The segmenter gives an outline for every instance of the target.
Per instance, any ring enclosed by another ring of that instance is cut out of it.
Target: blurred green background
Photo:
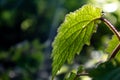
[[[51,55],[51,51],[52,49],[51,44],[57,32],[57,29],[59,26],[64,20],[66,14],[70,12],[72,12],[79,8],[83,5],[87,3],[90,3],[98,7],[101,7],[105,13],[106,18],[110,20],[116,27],[119,31],[120,27],[119,28],[120,20],[120,1],[118,0],[0,0],[0,80],[50,80],[51,76],[51,63],[52,61],[50,55]],[[56,80],[62,80],[65,72],[67,72],[71,71],[71,69],[75,68],[79,65],[82,64],[87,68],[93,67],[96,62],[105,60],[107,55],[104,51],[106,47],[108,42],[111,38],[112,32],[102,23],[101,23],[98,28],[97,33],[94,34],[91,41],[91,46],[85,46],[82,52],[78,57],[77,55],[74,61],[73,60],[73,65],[67,65],[63,66],[62,70],[58,73],[58,77],[56,77]],[[80,78],[83,80],[88,80],[88,78]]]

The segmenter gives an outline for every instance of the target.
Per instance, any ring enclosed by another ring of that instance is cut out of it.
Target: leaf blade
[[[90,43],[90,39],[92,34],[95,30],[94,31],[95,27],[94,29],[96,23],[95,22],[96,20],[100,18],[102,14],[102,10],[98,8],[94,7],[89,4],[84,6],[78,10],[75,10],[77,11],[71,13],[66,16],[65,20],[61,26],[59,27],[57,36],[56,36],[54,41],[52,45],[53,46],[52,55],[51,55],[53,59],[52,67],[53,66],[52,74],[53,78],[55,76],[57,72],[60,68],[65,62],[66,61],[68,61],[70,63],[73,59],[75,55],[75,54],[80,52],[84,44],[85,44],[89,45]]]

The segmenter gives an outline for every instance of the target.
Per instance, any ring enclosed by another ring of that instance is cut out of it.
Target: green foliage
[[[84,67],[83,66],[79,66],[78,69],[77,73],[82,73],[84,71]]]
[[[85,44],[89,45],[90,43],[90,39],[92,35],[96,30],[96,24],[98,24],[98,19],[102,16],[102,12],[100,8],[93,7],[93,6],[89,4],[87,5],[86,5],[79,9],[74,12],[70,13],[71,14],[66,15],[65,21],[61,25],[58,30],[58,33],[53,43],[53,49],[52,53],[53,61],[52,67],[53,66],[52,74],[53,78],[55,76],[57,72],[65,62],[67,60],[69,64],[72,61],[76,53],[79,54],[82,48]]]
[[[75,76],[76,78],[76,73],[72,72],[71,72],[68,78],[64,79],[67,80],[74,80]]]
[[[120,70],[120,66],[119,61],[112,59],[114,60],[108,61],[99,65],[94,69],[89,72],[90,77],[92,77],[92,80],[119,80],[120,78],[120,73],[119,75]]]
[[[25,42],[12,47],[11,48],[10,50],[5,52],[1,52],[0,56],[1,65],[0,68],[4,70],[2,71],[1,69],[0,72],[0,78],[3,80],[10,80],[14,77],[15,78],[19,78],[21,80],[32,80],[36,79],[32,76],[30,75],[35,75],[38,71],[43,62],[43,57],[44,57],[42,53],[43,53],[42,50],[44,48],[43,44],[42,46],[36,38],[35,40],[30,43],[31,42],[25,41]],[[4,60],[4,62],[1,61],[2,60]],[[8,53],[10,54],[7,54]],[[9,57],[10,56],[12,57]]]
[[[110,58],[108,61],[101,63],[95,67],[91,69],[87,70],[84,69],[83,66],[80,66],[76,72],[77,73],[73,72],[69,73],[69,74],[66,78],[65,76],[65,80],[81,80],[80,76],[83,75],[87,75],[91,77],[92,79],[93,80],[119,80],[120,78],[120,73],[119,75],[120,69],[120,58],[119,60],[120,53],[118,44],[120,44],[118,37],[120,37],[118,32],[112,24],[106,19],[102,16],[102,12],[101,9],[94,7],[89,4],[84,6],[78,10],[67,15],[64,22],[63,23],[59,28],[58,31],[58,33],[53,43],[53,48],[52,55],[53,61],[52,68],[53,66],[52,75],[53,79],[57,72],[66,61],[69,63],[71,63],[75,55],[75,54],[79,54],[82,49],[82,48],[85,44],[89,45],[90,44],[90,40],[92,35],[96,30],[96,26],[100,20],[107,24],[107,25],[113,33],[115,33],[111,40],[108,44],[109,44],[106,50],[106,52],[108,52],[110,56]],[[111,58],[111,54],[112,55],[115,54],[115,55],[116,56]],[[111,59],[114,58],[116,59]],[[115,51],[117,52],[114,52]],[[86,72],[88,73],[85,73]]]
[[[84,71],[84,67],[80,65],[80,67],[79,65],[77,72],[76,70],[71,72],[72,73],[67,74],[67,77],[66,75],[64,80],[81,80],[81,78],[76,74],[82,73]]]

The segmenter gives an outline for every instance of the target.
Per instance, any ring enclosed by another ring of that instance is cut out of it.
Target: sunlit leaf
[[[74,12],[69,13],[71,14],[66,15],[65,20],[61,25],[58,30],[58,33],[52,45],[53,46],[52,55],[53,60],[52,67],[53,67],[52,74],[53,78],[55,76],[57,72],[65,62],[66,61],[68,61],[69,64],[73,59],[75,55],[75,54],[79,54],[82,48],[85,44],[89,45],[90,43],[90,39],[92,35],[96,30],[96,24],[98,24],[97,21],[98,23],[100,16],[101,18],[102,12],[100,8],[93,7],[93,6],[89,4],[87,5],[86,5],[79,9]]]

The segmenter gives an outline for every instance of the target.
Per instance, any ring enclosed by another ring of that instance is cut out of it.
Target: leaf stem
[[[88,73],[81,73],[77,74],[77,76],[88,76],[90,74]]]
[[[108,24],[108,26],[110,29],[118,38],[120,41],[120,35],[116,28],[106,19],[102,17],[100,18],[107,26]]]
[[[116,28],[106,19],[102,17],[100,19],[107,25],[114,34],[118,37],[119,41],[120,41],[120,35]],[[120,43],[119,43],[113,51],[109,59],[107,60],[110,60],[115,57],[118,52],[120,49]]]
[[[109,59],[107,60],[110,60],[115,57],[118,52],[120,49],[120,42],[115,49],[113,51]]]

